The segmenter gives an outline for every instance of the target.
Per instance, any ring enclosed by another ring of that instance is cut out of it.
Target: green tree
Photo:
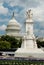
[[[2,35],[4,36],[1,36],[1,40],[4,41],[9,41],[7,42],[11,43],[11,48],[18,48],[19,46],[19,40],[12,36],[4,35],[6,36]]]
[[[44,47],[44,41],[36,40],[38,48],[43,47]]]
[[[5,41],[0,41],[0,49],[10,49],[11,48],[11,44],[9,42]]]

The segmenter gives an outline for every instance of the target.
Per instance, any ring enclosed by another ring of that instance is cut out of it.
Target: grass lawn
[[[44,61],[36,61],[32,60],[34,61],[29,60],[25,61],[27,60],[0,60],[0,65],[44,65]]]

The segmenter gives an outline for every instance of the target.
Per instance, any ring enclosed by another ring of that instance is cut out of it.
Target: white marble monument
[[[27,16],[25,24],[25,27],[26,31],[24,32],[26,32],[24,36],[22,41],[21,48],[18,48],[18,50],[16,50],[15,55],[15,57],[29,57],[40,58],[44,58],[43,54],[44,54],[43,50],[38,48],[37,46],[35,37],[33,33],[33,21],[32,17],[33,15],[31,10],[28,10],[27,12]]]

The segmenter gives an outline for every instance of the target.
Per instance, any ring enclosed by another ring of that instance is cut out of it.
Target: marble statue
[[[15,57],[26,57],[30,58],[28,57],[40,58],[44,58],[44,54],[43,50],[38,48],[36,43],[36,39],[33,32],[33,23],[34,25],[33,21],[32,16],[33,18],[33,14],[31,10],[29,10],[25,13],[27,13],[26,17],[27,16],[26,22],[25,20],[25,25],[26,31],[25,29],[26,35],[24,35],[23,40],[21,46],[22,47],[17,49],[19,50],[16,50],[15,55]]]
[[[27,18],[32,18],[33,17],[33,13],[31,11],[31,9],[26,12],[27,14]]]

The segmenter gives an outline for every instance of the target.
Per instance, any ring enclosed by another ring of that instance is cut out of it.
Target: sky
[[[20,23],[21,27],[22,30],[20,31],[24,32],[23,27],[24,27],[24,23],[26,20],[26,11],[30,9],[32,10],[33,14],[34,28],[34,33],[37,37],[38,36],[44,37],[44,0],[0,0],[0,35],[5,34],[7,32],[5,30],[8,24],[8,23],[12,17],[12,14],[14,11],[15,15],[16,16],[14,16],[16,20]]]

